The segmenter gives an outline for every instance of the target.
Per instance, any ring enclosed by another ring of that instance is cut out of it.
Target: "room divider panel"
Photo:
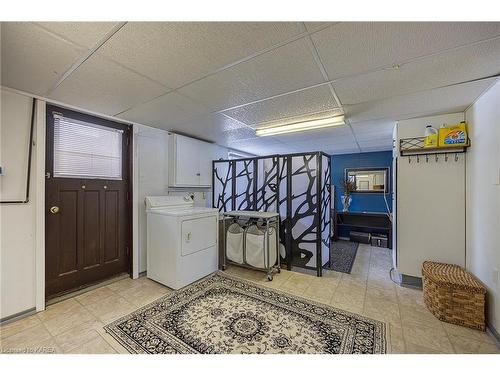
[[[330,219],[331,157],[321,152],[302,153],[229,160],[218,160],[213,162],[213,206],[223,212],[234,210],[253,210],[280,213],[280,242],[285,251],[281,261],[287,263],[287,268],[298,267],[316,270],[317,275],[321,277],[323,265],[329,261]]]

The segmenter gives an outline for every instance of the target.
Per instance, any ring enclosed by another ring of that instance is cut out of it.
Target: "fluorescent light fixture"
[[[281,124],[266,125],[256,128],[256,136],[268,136],[288,133],[306,131],[317,129],[342,125],[345,125],[344,115],[337,116],[326,118],[313,120],[298,122],[293,123]]]

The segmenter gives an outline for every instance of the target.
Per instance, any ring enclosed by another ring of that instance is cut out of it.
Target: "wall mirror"
[[[353,193],[388,193],[389,175],[389,168],[345,168],[345,179],[352,182],[354,186]]]

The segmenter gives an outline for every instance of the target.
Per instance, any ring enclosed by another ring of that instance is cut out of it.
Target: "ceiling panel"
[[[313,41],[325,66],[330,79],[368,71],[377,68],[398,63],[417,57],[437,52],[446,49],[500,35],[500,23],[461,23],[457,22],[409,23],[365,22],[361,23],[341,23],[322,30],[312,35]]]
[[[305,25],[307,30],[309,33],[314,32],[320,29],[322,29],[335,24],[339,22],[304,22],[304,26]]]
[[[112,115],[121,112],[138,104],[146,102],[166,92],[164,87],[117,64],[98,55],[94,54],[50,94],[50,98],[87,109],[105,114]]]
[[[93,48],[117,23],[111,22],[38,22],[37,25],[74,43],[89,49]]]
[[[323,82],[323,78],[317,66],[305,41],[301,39],[223,71],[193,83],[179,90],[183,94],[203,103],[212,110],[217,111],[265,98],[310,86]]]
[[[166,130],[171,130],[183,134],[192,136],[212,142],[216,142],[221,145],[226,146],[230,146],[232,142],[247,139],[255,138],[255,130],[245,126],[238,122],[220,114],[208,114],[189,121],[171,126]]]
[[[290,143],[290,146],[294,148],[299,152],[319,151],[323,151],[330,154],[334,154],[355,152],[359,152],[359,149],[352,136],[350,141],[346,140],[337,140],[333,138],[331,139],[325,139],[320,142],[315,142],[305,141]]]
[[[334,83],[335,90],[343,104],[354,104],[403,94],[416,91],[444,86],[495,75],[500,73],[500,38],[494,40],[455,50],[402,65],[399,69],[384,70],[340,80]]]
[[[284,143],[306,142],[310,142],[312,144],[323,141],[326,139],[334,139],[340,141],[346,141],[350,142],[354,140],[352,133],[349,127],[350,126],[343,125],[330,128],[313,130],[302,132],[298,132],[278,135],[274,136],[264,137],[262,138],[268,138],[280,141]]]
[[[278,141],[270,139],[262,138],[255,138],[236,142],[232,142],[226,146],[238,150],[246,152],[257,155],[269,155],[279,153],[289,153],[297,151],[292,145],[286,145]]]
[[[381,100],[352,105],[346,105],[344,108],[346,115],[351,122],[357,122],[380,119],[387,119],[398,120],[413,115],[431,115],[441,113],[449,113],[457,111],[463,111],[469,105],[486,89],[496,80],[493,78],[484,80],[442,88],[425,91]]]
[[[202,77],[222,67],[242,59],[256,52],[281,42],[301,32],[298,23],[262,22],[241,23],[229,22],[129,22],[103,46],[101,53],[137,71],[170,87],[175,88]]]
[[[367,121],[355,123],[351,123],[351,126],[358,142],[364,142],[384,140],[392,140],[393,129],[397,121],[385,120],[380,120],[378,121]]]
[[[1,83],[6,86],[41,95],[45,94],[65,71],[80,57],[84,50],[70,43],[55,37],[32,23],[21,23],[1,22]]]
[[[118,115],[120,117],[127,120],[154,126],[165,129],[170,129],[172,125],[195,119],[201,115],[209,113],[199,105],[191,100],[175,92],[171,92],[143,104],[140,104]]]
[[[332,111],[335,109],[340,110],[327,85],[321,86],[286,95],[226,111],[224,113],[249,125],[278,120],[296,116],[316,113],[328,111]]]
[[[323,151],[331,155],[348,154],[361,152],[357,145],[343,148],[345,147],[336,147]]]
[[[283,135],[276,138],[283,143],[288,144],[297,149],[301,152],[306,151],[324,151],[329,153],[335,150],[349,150],[353,149],[358,150],[358,148],[351,129],[347,126],[339,126],[329,129],[323,129],[300,133],[292,133],[288,135]]]
[[[392,140],[391,143],[390,143],[383,145],[368,145],[360,144],[361,152],[373,152],[384,151],[388,151],[392,150]]]

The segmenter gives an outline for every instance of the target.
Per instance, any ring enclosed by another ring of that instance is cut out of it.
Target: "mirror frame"
[[[388,190],[390,181],[390,167],[368,167],[366,168],[345,168],[344,173],[344,179],[347,180],[349,172],[357,172],[366,171],[368,172],[381,171],[385,172],[385,180],[384,191],[374,191],[366,190],[356,191],[352,191],[351,194],[388,194],[391,192]]]

